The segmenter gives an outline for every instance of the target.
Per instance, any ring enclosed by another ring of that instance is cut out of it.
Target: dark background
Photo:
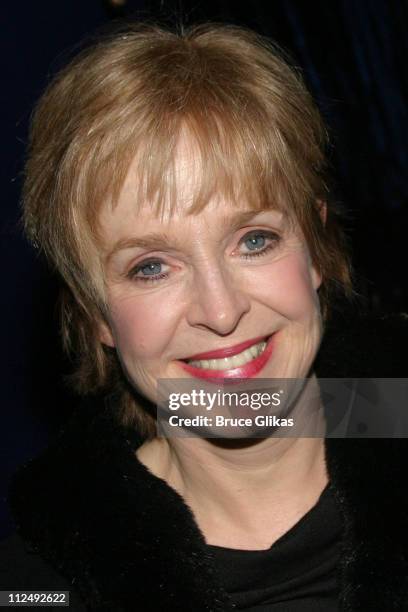
[[[246,25],[273,38],[286,49],[303,69],[305,78],[328,124],[332,141],[330,156],[338,196],[348,211],[347,229],[352,240],[357,287],[368,309],[375,312],[408,311],[408,291],[405,279],[408,218],[408,109],[408,72],[408,6],[405,0],[328,0],[324,1],[278,0],[242,2],[238,0],[153,1],[131,0],[113,3],[96,0],[31,1],[2,4],[3,22],[1,44],[3,90],[2,109],[2,199],[0,233],[2,276],[1,288],[2,368],[3,373],[0,448],[0,497],[4,498],[10,477],[16,466],[38,453],[65,417],[76,400],[63,387],[61,374],[67,367],[60,352],[55,308],[57,281],[22,238],[19,222],[19,197],[29,116],[33,105],[51,76],[68,60],[83,37],[112,20],[122,17],[157,20],[169,24],[210,20]],[[8,533],[13,526],[3,498],[0,502],[0,538]]]

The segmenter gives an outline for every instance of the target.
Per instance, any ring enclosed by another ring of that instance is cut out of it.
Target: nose
[[[227,335],[234,331],[242,317],[250,310],[250,299],[243,288],[238,288],[226,271],[213,264],[210,269],[202,270],[196,273],[187,315],[187,321],[191,326],[211,330],[220,335]]]

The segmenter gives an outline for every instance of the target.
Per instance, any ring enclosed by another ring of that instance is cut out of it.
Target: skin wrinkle
[[[137,247],[147,249],[151,248],[156,250],[160,249],[175,248],[181,251],[183,250],[183,243],[175,236],[170,237],[164,232],[152,232],[146,235],[122,238],[115,243],[113,247],[105,257],[105,265],[109,266],[112,259],[122,250],[137,248]],[[230,226],[232,229],[237,228],[245,222],[259,214],[259,211],[248,210],[231,216],[225,215],[221,217],[220,222],[223,226]]]

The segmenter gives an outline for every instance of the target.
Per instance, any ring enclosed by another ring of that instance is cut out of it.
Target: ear
[[[312,284],[315,290],[317,291],[320,287],[322,283],[322,276],[320,272],[314,264],[312,264],[311,272]]]
[[[113,335],[111,329],[109,325],[106,321],[102,320],[98,322],[98,333],[100,341],[104,344],[108,346],[113,348],[115,347],[115,343]]]
[[[316,201],[319,214],[321,218],[322,224],[324,225],[326,224],[327,216],[327,203],[323,200],[319,199]]]

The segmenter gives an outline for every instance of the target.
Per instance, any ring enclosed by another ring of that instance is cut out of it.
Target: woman
[[[134,609],[319,611],[344,610],[404,610],[408,600],[404,522],[405,494],[392,494],[403,460],[398,442],[373,443],[308,437],[247,436],[233,441],[206,426],[205,435],[157,437],[154,413],[158,379],[183,384],[260,379],[314,379],[319,376],[401,376],[398,361],[393,364],[384,348],[393,326],[406,336],[407,323],[397,318],[377,323],[375,339],[368,320],[330,327],[330,310],[339,294],[351,297],[350,267],[334,204],[330,203],[325,174],[326,132],[300,77],[272,45],[247,30],[209,25],[176,35],[160,28],[132,26],[102,40],[80,54],[52,83],[42,98],[33,119],[24,193],[24,215],[27,234],[58,269],[64,284],[61,304],[63,339],[76,364],[75,385],[82,393],[104,392],[107,398],[96,409],[81,407],[53,446],[16,476],[10,498],[19,534],[3,546],[4,588],[70,590],[73,609],[130,610]],[[383,349],[380,363],[356,349],[375,351],[375,343]]]

